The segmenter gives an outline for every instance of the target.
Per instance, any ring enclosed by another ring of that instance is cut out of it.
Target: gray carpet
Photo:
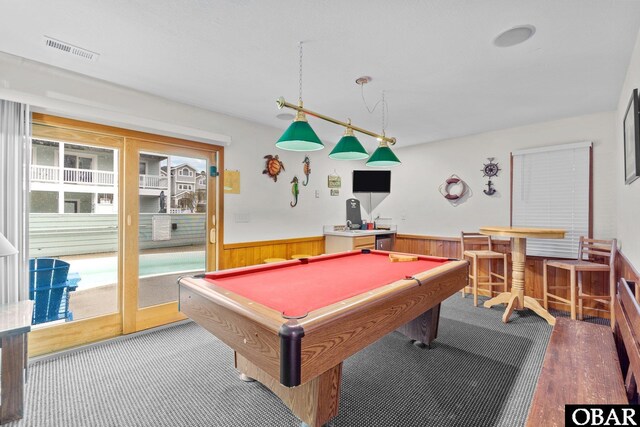
[[[392,333],[345,361],[339,415],[330,424],[335,427],[406,426],[520,426],[524,425],[551,329],[543,320],[529,311],[514,314],[509,324],[501,323],[502,307],[488,309],[472,307],[472,298],[455,295],[443,304],[439,334],[431,349],[419,349],[398,333]],[[233,351],[195,323],[188,323],[31,364],[26,391],[26,406],[24,419],[9,426],[239,426],[298,426],[299,422],[278,399],[258,383],[240,382],[233,367]]]

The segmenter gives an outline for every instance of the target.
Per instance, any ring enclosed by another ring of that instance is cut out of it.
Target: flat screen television
[[[387,170],[353,170],[353,192],[380,193],[390,193],[390,189],[391,171]]]

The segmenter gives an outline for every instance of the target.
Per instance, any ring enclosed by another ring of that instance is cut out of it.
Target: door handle
[[[213,227],[210,231],[209,239],[211,244],[215,244],[216,242],[216,229],[214,228]]]

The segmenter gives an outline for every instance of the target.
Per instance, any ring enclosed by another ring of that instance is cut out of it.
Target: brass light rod
[[[311,116],[345,127],[350,128],[355,131],[374,137],[380,141],[384,141],[391,145],[395,145],[396,141],[396,138],[378,134],[339,120],[330,117],[322,114],[311,111],[301,106],[289,103],[283,97],[279,97],[276,101],[279,109],[286,107],[297,111],[301,111]]]

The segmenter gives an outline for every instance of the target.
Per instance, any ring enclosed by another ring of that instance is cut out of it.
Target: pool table
[[[179,279],[180,311],[211,332],[235,351],[235,365],[244,380],[258,380],[279,396],[298,418],[312,427],[321,426],[338,414],[342,361],[390,332],[397,330],[411,339],[428,344],[436,337],[440,303],[467,285],[468,261],[422,256],[407,262],[391,262],[389,252],[366,249],[207,273]]]

